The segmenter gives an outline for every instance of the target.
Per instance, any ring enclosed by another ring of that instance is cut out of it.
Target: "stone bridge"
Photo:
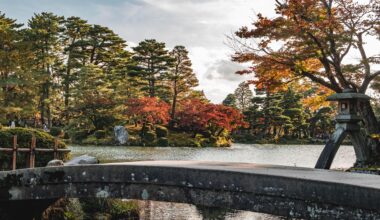
[[[226,208],[259,212],[295,218],[335,219],[380,219],[380,177],[373,175],[349,173],[327,170],[252,164],[246,163],[234,163],[183,161],[144,161],[113,164],[49,167],[0,172],[0,207],[17,219],[31,219],[38,216],[51,202],[63,197],[80,198],[118,198],[162,201],[184,203],[213,207]]]

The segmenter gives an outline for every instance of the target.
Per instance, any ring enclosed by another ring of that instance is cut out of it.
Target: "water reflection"
[[[260,213],[224,209],[204,207],[197,206],[186,204],[175,203],[144,201],[138,201],[140,209],[140,218],[144,220],[207,220],[270,220],[280,220],[285,218],[276,216]]]

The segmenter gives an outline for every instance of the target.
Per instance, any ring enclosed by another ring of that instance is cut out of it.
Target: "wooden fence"
[[[32,137],[30,147],[28,148],[22,148],[18,147],[17,140],[17,135],[13,136],[13,143],[12,148],[0,148],[0,152],[11,153],[12,155],[12,163],[11,161],[12,166],[12,170],[16,170],[17,154],[19,152],[21,152],[29,154],[29,160],[28,167],[30,168],[34,168],[35,166],[36,152],[51,153],[53,153],[54,159],[58,159],[58,153],[63,152],[69,152],[72,150],[66,149],[58,149],[58,138],[55,139],[54,143],[54,147],[50,149],[48,148],[37,148],[36,143],[36,137],[34,136]]]

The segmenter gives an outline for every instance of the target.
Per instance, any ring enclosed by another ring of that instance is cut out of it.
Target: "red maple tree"
[[[179,110],[176,114],[176,120],[178,128],[196,133],[201,133],[209,131],[214,135],[218,136],[225,130],[230,132],[235,129],[242,126],[247,126],[240,111],[234,108],[222,105],[206,103],[198,99],[191,99],[180,102]]]
[[[128,100],[126,104],[127,108],[126,114],[137,122],[138,121],[145,125],[148,123],[157,124],[167,124],[170,118],[169,113],[170,106],[165,102],[154,97],[144,97],[142,98],[133,98]]]

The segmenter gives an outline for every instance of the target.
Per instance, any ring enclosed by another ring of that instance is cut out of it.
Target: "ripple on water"
[[[74,156],[85,154],[97,157],[100,161],[105,162],[135,161],[142,160],[193,160],[208,161],[231,162],[243,162],[281,165],[305,167],[314,167],[319,155],[323,148],[323,145],[264,145],[242,144],[235,144],[230,148],[199,148],[177,147],[126,147],[104,146],[69,146]],[[331,168],[349,168],[354,162],[355,158],[354,149],[350,146],[342,146],[339,150]]]

